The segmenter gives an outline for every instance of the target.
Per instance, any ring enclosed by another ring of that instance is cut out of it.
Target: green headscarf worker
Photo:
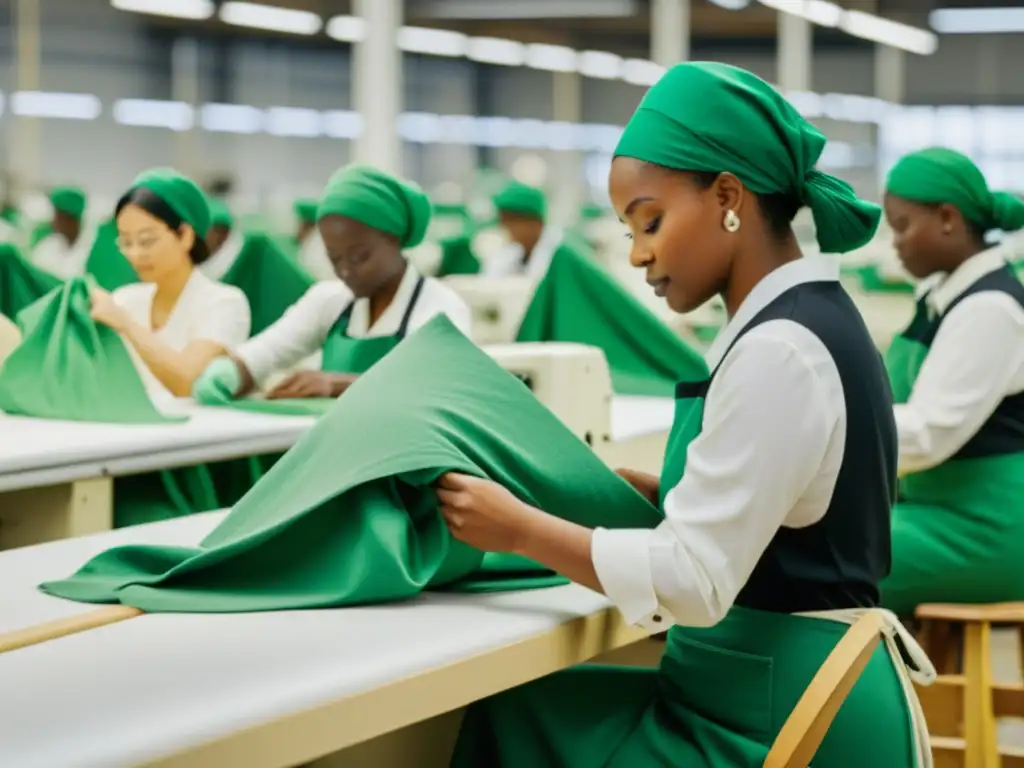
[[[482,274],[487,277],[502,277],[524,275],[542,278],[546,272],[556,250],[562,244],[563,234],[561,229],[546,224],[547,210],[547,198],[542,190],[513,180],[500,190],[492,200],[498,215],[498,222],[512,241],[509,245],[496,253],[484,258]]]
[[[87,260],[96,232],[85,226],[83,222],[87,199],[84,191],[77,187],[58,187],[51,190],[49,197],[53,210],[53,215],[46,233],[32,247],[31,261],[38,267],[62,279],[84,275]]]
[[[118,246],[143,282],[123,286],[110,293],[94,287],[92,297],[93,318],[120,332],[136,354],[147,386],[159,392],[161,387],[178,397],[189,396],[196,378],[215,359],[248,338],[251,314],[244,294],[236,288],[213,281],[196,269],[210,256],[205,240],[210,224],[210,211],[205,195],[193,181],[171,169],[154,169],[141,174],[115,206]]]
[[[322,352],[321,369],[296,372],[266,394],[270,398],[336,397],[404,338],[439,313],[446,314],[467,336],[470,330],[470,310],[459,296],[436,280],[420,276],[402,255],[402,249],[413,247],[423,240],[430,216],[430,203],[419,187],[365,165],[351,165],[336,172],[327,185],[318,210],[318,228],[339,280],[316,283],[279,321],[237,349],[232,356],[215,361],[197,383],[193,396],[202,403],[218,404],[264,383],[272,374],[291,369],[317,352]]]
[[[1024,289],[1008,263],[1004,247],[986,248],[984,237],[989,230],[1017,231],[1024,228],[1024,204],[1009,194],[990,192],[982,173],[967,157],[950,149],[932,148],[905,156],[891,169],[884,204],[900,260],[911,274],[923,281],[915,316],[909,327],[893,341],[886,359],[896,402],[901,500],[893,510],[893,571],[882,587],[886,606],[909,615],[919,602],[998,602],[1024,599],[1024,581],[1020,565],[1024,557]]]
[[[660,478],[623,470],[623,477],[663,508],[666,520],[654,530],[591,530],[552,517],[487,480],[449,474],[440,480],[442,512],[456,537],[484,550],[515,551],[609,597],[630,623],[668,633],[661,669],[582,667],[555,674],[469,707],[453,766],[758,766],[810,680],[858,613],[878,605],[879,583],[889,568],[889,519],[896,472],[895,428],[884,369],[855,306],[838,282],[839,266],[834,256],[803,260],[790,223],[803,204],[811,207],[823,253],[850,251],[872,238],[880,210],[857,199],[847,184],[814,169],[826,139],[769,85],[744,70],[713,62],[676,65],[650,90],[626,127],[615,154],[609,181],[611,200],[633,235],[631,262],[675,312],[689,311],[721,293],[731,319],[706,356],[711,377],[678,384],[676,413]],[[915,740],[907,697],[915,696],[902,660],[879,649],[842,707],[813,762],[817,768],[910,767],[926,764],[927,730]],[[935,673],[908,635],[918,668]]]

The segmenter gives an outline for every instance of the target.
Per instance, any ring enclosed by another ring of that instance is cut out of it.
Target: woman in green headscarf
[[[894,234],[894,246],[907,271],[923,281],[914,318],[888,349],[887,364],[894,394],[899,443],[900,501],[893,510],[893,571],[882,587],[885,605],[909,616],[920,602],[998,602],[1024,599],[1024,581],[1020,564],[1024,558],[1024,289],[1008,260],[1013,256],[1002,247],[986,247],[985,235],[994,229],[1008,233],[1024,229],[1024,204],[1012,195],[990,191],[981,171],[964,155],[949,149],[931,148],[905,156],[891,170],[886,187],[885,212]]]
[[[316,283],[279,321],[227,356],[215,361],[197,383],[194,394],[201,403],[220,404],[264,384],[273,374],[287,371],[320,351],[320,369],[295,372],[267,393],[268,398],[336,397],[410,333],[438,314],[444,313],[468,336],[470,321],[468,306],[451,290],[435,280],[419,275],[401,252],[422,242],[432,209],[426,195],[415,185],[363,164],[341,168],[329,181],[318,209],[318,229],[339,280]]]
[[[615,210],[627,222],[633,239],[630,261],[674,311],[686,312],[721,293],[731,318],[707,355],[709,374],[677,384],[674,421],[660,478],[623,470],[622,476],[663,509],[666,520],[654,530],[609,531],[568,524],[526,504],[490,481],[458,475],[443,476],[437,494],[453,535],[483,550],[513,551],[608,596],[630,623],[668,635],[660,669],[582,667],[548,677],[473,706],[466,713],[454,766],[715,766],[761,765],[788,715],[850,623],[879,603],[879,583],[888,571],[890,506],[895,478],[895,429],[885,371],[855,306],[840,286],[838,261],[829,255],[803,260],[790,223],[802,205],[812,208],[822,253],[848,252],[871,239],[881,211],[857,199],[848,185],[814,169],[826,139],[769,85],[746,71],[715,62],[676,65],[650,90],[627,126],[615,153],[609,184]],[[817,768],[925,767],[930,761],[925,724],[911,721],[914,693],[898,651],[877,650],[812,760]],[[882,614],[891,631],[901,632],[922,675],[935,672],[892,615]]]

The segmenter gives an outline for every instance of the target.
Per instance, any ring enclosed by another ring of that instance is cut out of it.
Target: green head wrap
[[[20,225],[20,214],[16,206],[12,203],[5,203],[0,206],[0,220],[5,221],[14,226]]]
[[[517,214],[534,217],[542,220],[546,217],[547,201],[542,190],[512,180],[493,197],[493,204],[497,210]]]
[[[210,213],[210,226],[222,226],[228,229],[232,228],[234,224],[234,217],[226,203],[222,199],[215,197],[209,197],[208,202]]]
[[[423,242],[431,216],[431,205],[427,196],[416,184],[401,180],[368,165],[349,165],[335,172],[327,184],[318,208],[317,220],[329,215],[341,215],[355,220],[375,229],[397,237],[402,248],[411,248]]]
[[[770,85],[747,71],[724,63],[681,63],[670,68],[648,92],[627,125],[614,154],[681,171],[730,172],[755,194],[789,194],[811,208],[816,226],[817,240],[823,253],[841,253],[861,247],[873,238],[882,214],[878,206],[859,199],[848,184],[814,168],[827,139]]]
[[[985,231],[1000,229],[1008,232],[1024,228],[1024,204],[1012,194],[990,191],[983,174],[971,160],[964,155],[951,149],[937,147],[923,150],[906,155],[898,161],[889,174],[886,186],[887,193],[913,202],[925,204],[947,204],[955,206],[965,218]]]
[[[295,201],[294,206],[294,212],[298,219],[302,222],[310,224],[315,224],[317,219],[317,213],[319,201],[307,198]]]
[[[211,214],[210,207],[206,194],[190,179],[171,168],[157,168],[142,172],[131,185],[130,191],[140,188],[145,188],[159,197],[187,224],[191,226],[199,237],[203,238],[207,236],[211,223]]]
[[[76,219],[81,219],[84,213],[86,205],[86,196],[83,190],[77,187],[65,186],[53,188],[50,192],[49,200],[56,211],[69,215]]]

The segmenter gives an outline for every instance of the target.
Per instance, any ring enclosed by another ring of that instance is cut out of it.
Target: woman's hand
[[[327,398],[339,396],[350,382],[334,374],[317,371],[300,371],[291,375],[265,395],[267,399],[302,398]]]
[[[492,481],[456,473],[447,473],[438,481],[437,492],[441,512],[453,536],[457,539],[479,550],[494,552],[521,552],[523,540],[527,537],[530,523],[545,515],[541,511],[519,500],[508,490]]]
[[[130,321],[128,314],[114,301],[112,295],[99,287],[93,286],[90,289],[91,308],[90,315],[98,323],[105,325],[114,330],[120,332],[125,331]]]
[[[659,478],[651,474],[635,470],[621,468],[616,470],[616,473],[625,480],[651,503],[655,506],[659,506]]]

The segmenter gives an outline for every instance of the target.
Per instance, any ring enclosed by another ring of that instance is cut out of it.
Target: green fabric
[[[913,284],[905,280],[895,280],[884,277],[877,265],[864,265],[856,269],[855,273],[862,289],[866,292],[877,293],[913,293],[915,289]]]
[[[121,252],[117,244],[117,224],[111,219],[102,223],[98,230],[85,265],[85,272],[92,276],[100,287],[111,292],[122,286],[139,282],[139,278],[131,264]]]
[[[502,766],[506,768],[660,768],[668,765],[689,768],[730,768],[761,765],[782,725],[847,627],[839,623],[733,607],[722,622],[707,630],[675,626],[670,628],[660,669],[586,665],[548,676],[470,706],[464,719],[451,765],[455,768]],[[916,768],[910,715],[896,671],[884,647],[878,647],[831,727],[813,761],[814,768],[861,768],[865,765]],[[681,384],[659,485],[660,502],[685,473],[688,446],[701,433],[707,373]],[[872,739],[864,739],[865,728],[870,728]]]
[[[305,398],[267,399],[251,397],[232,400],[223,404],[239,410],[268,414],[302,416],[314,416],[319,417],[325,415],[335,403],[335,398]]]
[[[0,312],[13,321],[20,311],[60,285],[62,280],[50,273],[37,267],[24,257],[15,245],[8,243],[0,243]]]
[[[1009,232],[1024,228],[1024,203],[1011,194],[991,191],[980,169],[966,156],[949,148],[935,147],[911,153],[902,157],[890,171],[886,185],[887,193],[910,201],[925,204],[947,204],[955,206],[965,218],[984,230],[998,229]]]
[[[211,214],[208,198],[195,182],[172,168],[155,168],[143,172],[132,183],[130,191],[140,188],[148,189],[165,202],[186,224],[190,225],[199,237],[205,238],[211,224]]]
[[[303,296],[315,281],[305,270],[289,257],[264,233],[257,232],[246,235],[245,242],[234,263],[221,279],[223,283],[237,287],[245,293],[250,305],[252,322],[251,335],[255,336],[280,319],[286,310]]]
[[[315,224],[317,219],[317,213],[319,204],[319,200],[311,198],[305,198],[294,201],[294,211],[296,216],[300,221],[311,224]]]
[[[345,216],[378,230],[397,237],[402,248],[411,248],[423,242],[431,217],[431,204],[425,193],[413,182],[401,180],[368,165],[349,165],[335,172],[325,188],[318,211],[318,219],[331,215]]]
[[[475,223],[467,208],[463,205],[434,205],[430,225],[427,232],[426,239],[432,242],[441,242],[449,239],[470,236],[475,228]]]
[[[585,221],[603,218],[611,214],[610,210],[605,206],[594,203],[588,203],[581,206],[580,213],[580,217],[581,221]]]
[[[473,252],[471,245],[471,236],[466,235],[441,241],[442,258],[436,276],[441,277],[452,275],[472,275],[479,274],[482,267],[480,262]]]
[[[716,62],[695,62],[674,65],[647,93],[622,134],[614,155],[634,158],[680,171],[732,172],[755,194],[788,194],[811,207],[821,252],[840,253],[855,250],[872,240],[881,217],[880,207],[859,199],[849,184],[814,168],[826,144],[825,136],[799,114],[774,87],[744,69]]]
[[[542,190],[516,181],[511,181],[493,197],[493,204],[497,210],[536,218],[544,220],[547,212],[547,198]]]
[[[1020,574],[1020,563],[1024,556],[1024,454],[1007,454],[983,457],[952,459],[930,469],[903,477],[900,482],[900,500],[892,509],[892,569],[882,587],[883,605],[899,615],[911,616],[918,604],[930,602],[982,603],[1024,600],[1024,581]],[[892,341],[885,359],[896,403],[907,402],[929,349],[919,341],[921,325],[932,323],[925,301],[921,301],[909,328]]]
[[[210,226],[221,226],[230,229],[234,226],[235,221],[234,217],[225,201],[216,197],[210,197],[208,200],[210,211]]]
[[[51,222],[41,222],[33,226],[29,234],[28,243],[30,249],[33,249],[44,239],[55,232]]]
[[[241,501],[212,533],[195,548],[147,546],[119,547],[98,555],[70,579],[41,585],[46,593],[86,602],[121,602],[149,611],[227,612],[294,609],[373,603],[409,598],[423,590],[453,585],[478,571],[485,555],[452,538],[437,510],[432,485],[447,470],[494,478],[528,502],[589,526],[654,528],[662,516],[607,467],[522,385],[440,315],[415,333],[350,388],[329,413],[319,421]]]
[[[614,392],[625,395],[671,396],[676,381],[707,373],[703,357],[689,347],[617,280],[584,252],[585,246],[566,240],[555,252],[546,275],[540,283],[524,317],[517,335],[517,342],[548,341],[573,342],[600,347],[605,354],[610,368]]]
[[[5,221],[9,224],[15,227],[20,227],[21,223],[21,216],[19,211],[16,206],[10,203],[6,203],[0,206],[0,220]]]
[[[23,311],[17,316],[24,338],[0,369],[0,410],[11,414],[53,419],[129,424],[159,423],[173,420],[161,414],[152,404],[127,349],[117,333],[91,320],[89,289],[85,279],[74,278]]]
[[[80,187],[62,186],[51,189],[49,196],[50,202],[55,210],[81,220],[86,207],[86,195]]]

